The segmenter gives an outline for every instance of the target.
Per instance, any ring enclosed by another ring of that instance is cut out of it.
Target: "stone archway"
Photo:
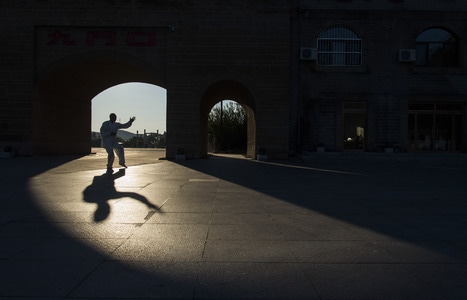
[[[164,87],[166,83],[158,78],[164,74],[154,74],[140,65],[132,62],[113,60],[103,58],[83,59],[59,65],[37,80],[36,84],[34,110],[33,150],[35,154],[89,154],[91,149],[90,137],[91,127],[91,99],[102,91],[114,85],[134,81],[148,83]]]
[[[222,80],[213,84],[206,89],[201,100],[201,131],[200,152],[202,156],[207,156],[207,140],[208,116],[211,109],[217,102],[227,99],[236,101],[245,109],[248,121],[247,140],[247,157],[254,157],[256,149],[256,131],[255,108],[255,104],[253,96],[246,86],[234,80]]]

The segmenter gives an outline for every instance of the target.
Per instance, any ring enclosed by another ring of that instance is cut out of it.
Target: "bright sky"
[[[92,131],[99,132],[101,126],[103,122],[109,119],[109,114],[113,112],[117,115],[117,122],[126,123],[130,117],[135,116],[136,120],[131,127],[125,130],[135,133],[139,131],[140,135],[146,129],[147,134],[158,131],[162,135],[166,129],[166,90],[158,86],[142,83],[133,82],[118,85],[103,91],[92,99]]]

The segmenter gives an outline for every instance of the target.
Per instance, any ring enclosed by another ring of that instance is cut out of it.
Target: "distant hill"
[[[131,139],[132,138],[136,136],[136,134],[130,132],[125,130],[120,130],[122,129],[118,130],[117,136],[121,138],[126,141]]]

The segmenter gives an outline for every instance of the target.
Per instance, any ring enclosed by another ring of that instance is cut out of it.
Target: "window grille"
[[[317,58],[317,62],[319,66],[362,66],[362,40],[356,33],[349,29],[344,27],[334,27],[329,29],[328,29],[320,34],[317,40],[318,45]]]

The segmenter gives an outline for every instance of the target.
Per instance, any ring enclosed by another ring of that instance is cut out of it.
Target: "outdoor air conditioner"
[[[414,62],[416,59],[416,53],[415,49],[400,49],[399,52],[399,61],[402,62]]]
[[[317,49],[315,48],[306,48],[304,47],[300,49],[300,59],[303,60],[316,60],[317,58]]]

